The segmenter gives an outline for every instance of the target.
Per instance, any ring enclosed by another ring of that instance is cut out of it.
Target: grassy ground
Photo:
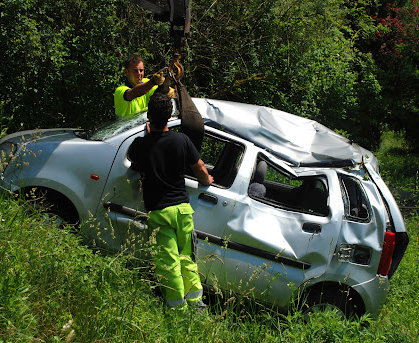
[[[212,303],[208,314],[198,314],[190,310],[180,313],[167,309],[153,291],[153,286],[136,268],[126,267],[130,262],[127,256],[102,256],[81,245],[78,237],[66,230],[58,229],[45,218],[13,200],[4,197],[0,201],[0,342],[326,342],[419,342],[419,259],[419,214],[413,211],[405,217],[410,237],[410,243],[399,268],[391,280],[386,304],[378,320],[372,321],[367,317],[352,321],[340,320],[333,311],[312,315],[306,323],[299,312],[281,316],[267,309],[243,305],[236,301],[218,298],[218,302]]]

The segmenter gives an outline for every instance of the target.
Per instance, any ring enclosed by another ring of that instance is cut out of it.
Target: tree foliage
[[[317,120],[330,127],[351,132],[353,137],[367,146],[379,142],[380,121],[376,114],[381,88],[376,78],[374,62],[369,54],[361,52],[355,45],[355,37],[362,31],[369,29],[373,22],[367,15],[357,15],[357,26],[366,28],[355,31],[351,28],[354,11],[343,0],[323,1],[275,1],[249,0],[245,1],[200,1],[198,6],[203,6],[194,12],[200,15],[194,22],[194,35],[190,41],[190,49],[188,70],[192,71],[190,78],[198,90],[211,97],[241,101],[271,106]]]
[[[419,52],[419,9],[416,0],[407,2],[403,7],[396,1],[383,5],[374,17],[378,25],[377,31],[369,46],[379,69],[377,73],[377,78],[382,86],[383,92],[382,112],[384,120],[392,129],[405,131],[408,139],[419,148],[419,136],[418,132],[419,122],[418,96],[419,82],[418,74]]]
[[[0,43],[2,47],[0,65],[0,72],[2,119],[8,118],[10,129],[18,128],[21,122],[26,128],[90,124],[91,120],[97,116],[91,113],[100,113],[103,118],[112,114],[112,88],[116,71],[117,53],[120,49],[119,38],[119,20],[115,15],[117,1],[96,1],[92,2],[75,0],[58,1],[46,0],[5,0],[0,3]]]
[[[182,55],[182,62],[187,69],[183,81],[193,96],[209,97],[270,106],[317,120],[329,127],[350,133],[351,138],[368,147],[376,147],[383,124],[406,130],[407,136],[414,140],[417,120],[417,1],[394,1],[389,6],[377,0],[331,0],[326,2],[321,0],[194,0],[192,4],[192,24],[190,37]],[[170,62],[172,51],[169,24],[154,21],[152,13],[143,9],[130,0],[101,0],[90,2],[83,0],[1,0],[0,5],[0,42],[2,47],[0,65],[0,112],[2,124],[14,132],[23,123],[24,128],[62,126],[90,127],[113,117],[113,91],[123,77],[121,62],[124,56],[131,53],[140,53],[146,60],[146,74],[164,67]]]

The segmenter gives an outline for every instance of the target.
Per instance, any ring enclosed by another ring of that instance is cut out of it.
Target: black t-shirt
[[[168,131],[164,132],[152,132],[143,137],[136,138],[128,151],[128,158],[132,163],[132,167],[140,172],[142,176],[143,195],[146,211],[159,210],[174,205],[189,202],[189,197],[185,187],[184,177],[186,168],[190,165],[197,163],[200,157],[199,153],[189,138],[182,133]]]

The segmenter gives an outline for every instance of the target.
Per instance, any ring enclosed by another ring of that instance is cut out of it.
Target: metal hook
[[[181,57],[179,53],[175,53],[174,56],[173,62],[172,63],[168,68],[169,75],[175,80],[180,80],[182,77],[184,73],[184,68],[180,62],[179,63],[180,57]],[[173,70],[176,69],[176,71]]]

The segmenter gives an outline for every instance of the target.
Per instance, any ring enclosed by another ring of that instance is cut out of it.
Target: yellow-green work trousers
[[[197,265],[192,259],[192,239],[191,234],[194,228],[193,219],[192,215],[194,211],[188,202],[149,212],[148,227],[151,232],[156,231],[156,241],[153,247],[153,261],[155,265],[155,272],[158,280],[162,286],[162,291],[168,306],[181,308],[201,300],[203,292],[198,272]]]

